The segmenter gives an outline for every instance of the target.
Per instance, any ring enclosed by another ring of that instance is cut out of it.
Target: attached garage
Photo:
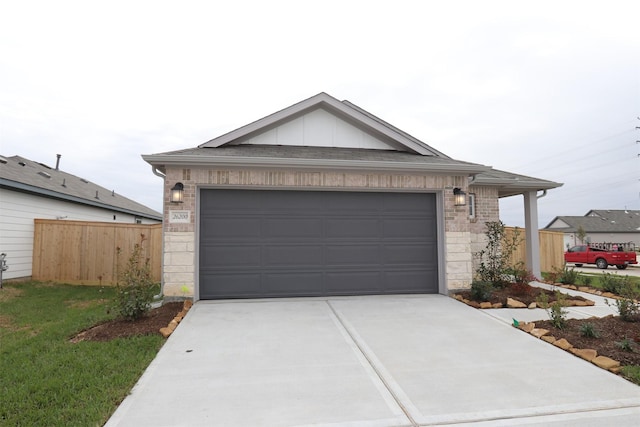
[[[436,194],[430,193],[401,193],[379,192],[234,190],[204,189],[200,191],[199,276],[200,299],[385,294],[438,293],[438,268]]]
[[[538,254],[536,205],[538,191],[558,187],[557,183],[496,170],[488,166],[456,160],[355,105],[321,93],[193,148],[142,156],[152,166],[155,174],[164,177],[163,272],[163,293],[166,297],[204,299],[441,293],[470,286],[475,266],[473,254],[484,247],[485,222],[498,220],[498,198],[524,194],[528,254]],[[534,273],[540,268],[534,255],[527,263]]]

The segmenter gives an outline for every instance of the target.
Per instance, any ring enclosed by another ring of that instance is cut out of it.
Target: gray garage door
[[[438,293],[436,220],[435,194],[399,193],[300,191],[202,190],[200,200],[199,286],[201,299],[380,294]]]

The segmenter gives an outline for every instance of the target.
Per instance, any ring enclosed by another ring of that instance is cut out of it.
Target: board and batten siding
[[[3,279],[29,278],[32,274],[34,227],[34,219],[59,219],[72,220],[135,223],[136,216],[115,211],[98,208],[4,189],[0,189],[0,253],[6,253],[6,257],[8,268],[3,274]],[[154,224],[159,222],[142,217],[142,224]]]
[[[370,135],[357,127],[322,109],[317,109],[274,128],[266,131],[241,142],[238,144],[245,145],[256,145],[312,146],[323,147],[361,148],[370,149],[389,150],[394,148],[385,142]]]

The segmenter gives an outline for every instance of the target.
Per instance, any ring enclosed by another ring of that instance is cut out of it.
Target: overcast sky
[[[590,209],[640,209],[640,99],[640,3],[636,1],[371,1],[102,1],[56,1],[0,0],[0,155],[17,155],[54,166],[57,152],[62,154],[61,169],[109,188],[161,212],[162,182],[139,155],[192,147],[323,91],[338,99],[350,101],[452,157],[565,184],[538,201],[540,228],[559,215],[583,215]],[[522,196],[501,200],[501,219],[509,225],[524,225]]]

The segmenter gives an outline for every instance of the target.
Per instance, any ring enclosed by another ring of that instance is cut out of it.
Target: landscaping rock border
[[[620,362],[605,356],[599,356],[596,350],[592,349],[580,349],[576,348],[569,342],[563,338],[559,340],[549,334],[550,330],[535,328],[535,322],[521,322],[515,327],[537,338],[549,343],[589,362],[601,368],[609,371],[615,374],[619,374],[621,370],[621,366]]]
[[[185,300],[183,304],[183,310],[174,317],[169,323],[167,327],[160,328],[160,332],[164,338],[168,338],[173,332],[177,327],[178,325],[186,315],[189,310],[193,305],[193,300]]]
[[[514,298],[508,298],[506,304],[501,303],[479,302],[467,299],[458,294],[454,294],[452,297],[457,300],[462,302],[472,307],[480,309],[505,308],[522,308],[533,309],[538,308],[537,304],[534,302],[528,305]],[[589,300],[580,300],[566,299],[564,303],[566,307],[575,306],[594,306],[596,302]]]
[[[559,283],[555,283],[545,282],[546,283],[558,287],[566,289],[573,290],[588,293],[607,298],[618,299],[622,298],[620,296],[609,292],[604,292],[600,289],[594,288],[587,286],[579,286],[567,284]]]

